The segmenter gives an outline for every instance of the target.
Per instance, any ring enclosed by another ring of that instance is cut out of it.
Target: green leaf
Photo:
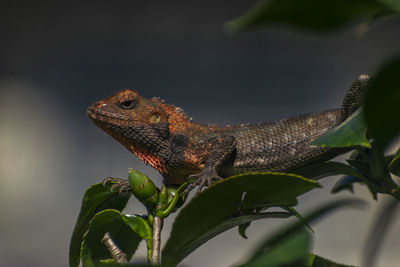
[[[344,176],[335,184],[331,191],[331,193],[336,193],[340,192],[344,190],[348,190],[353,193],[354,192],[353,185],[354,183],[359,182],[360,184],[361,180],[359,178],[352,176]],[[376,198],[375,194],[374,193],[373,197]]]
[[[309,252],[311,245],[311,237],[310,233],[305,230],[300,230],[295,232],[291,235],[286,237],[278,243],[274,248],[268,249],[267,253],[264,252],[265,248],[261,247],[254,257],[248,262],[239,267],[260,267],[291,266],[302,266],[307,260],[309,256],[308,252]]]
[[[128,226],[139,236],[143,239],[146,240],[147,246],[148,258],[150,258],[153,250],[153,232],[152,227],[149,222],[148,218],[143,218],[142,216],[134,215],[127,215],[121,214],[122,218],[126,224]]]
[[[292,171],[290,171],[294,173],[306,177],[310,179],[320,179],[324,177],[343,174],[357,177],[364,176],[360,172],[348,165],[339,162],[329,161],[327,162],[321,162],[310,164]]]
[[[385,203],[381,209],[372,227],[370,233],[363,251],[363,262],[364,262],[363,266],[374,266],[375,258],[379,251],[381,247],[382,242],[391,224],[395,222],[393,219],[395,215],[399,208],[399,199],[391,199]]]
[[[373,168],[365,162],[358,160],[348,160],[349,164],[356,166],[354,167],[342,163],[329,161],[327,162],[321,162],[312,164],[293,170],[291,172],[313,179],[320,179],[327,176],[338,175],[342,174],[349,177],[342,178],[335,185],[332,190],[333,194],[345,189],[352,191],[353,186],[351,185],[355,182],[360,181],[367,185],[374,199],[376,199],[377,192],[388,193],[375,183],[382,183],[382,179],[390,185],[392,184],[385,176],[377,181],[375,176],[371,176],[369,169]],[[376,165],[381,161],[377,158],[369,161],[374,164],[374,171],[380,170],[382,164]],[[380,155],[374,149],[368,150],[369,154]],[[367,173],[363,172],[368,168]],[[377,176],[380,177],[383,175]]]
[[[307,29],[320,31],[320,32],[337,29],[350,23],[356,21],[366,21],[379,15],[394,13],[399,8],[392,4],[387,3],[391,0],[327,0],[323,1],[317,0],[260,0],[248,11],[244,15],[229,22],[225,25],[228,32],[235,33],[268,24],[272,25],[277,23],[289,25]]]
[[[145,226],[141,225],[143,219],[138,216],[125,216],[116,210],[108,209],[109,210],[104,210],[96,214],[96,215],[90,223],[88,232],[86,234],[82,243],[81,253],[82,263],[84,267],[99,266],[106,266],[106,263],[102,263],[99,261],[111,258],[111,256],[106,246],[101,241],[105,233],[109,232],[111,237],[118,247],[122,251],[126,254],[129,261],[142,239],[134,230],[134,229],[145,236],[149,233],[144,230]],[[142,228],[139,231],[138,228]]]
[[[126,205],[130,197],[130,193],[123,193],[119,194],[115,189],[112,193],[110,190],[111,183],[104,185],[102,183],[98,183],[88,188],[83,197],[81,209],[72,235],[70,243],[69,258],[69,263],[70,267],[76,267],[79,265],[80,257],[80,251],[84,233],[87,231],[90,221],[94,216],[98,212],[105,209],[115,209],[121,211]]]
[[[254,205],[252,207],[253,210],[252,213],[259,213],[269,208],[274,207],[281,206],[279,207],[285,210],[289,210],[288,209],[289,208],[293,206],[296,206],[298,203],[297,199],[288,199],[287,201],[269,202],[265,202]],[[247,239],[246,231],[249,226],[250,226],[251,222],[246,222],[248,223],[240,224],[238,227],[238,231],[241,236],[245,239]],[[296,215],[293,211],[289,211],[288,216],[290,216],[290,212],[292,215]],[[286,217],[281,217],[284,218]]]
[[[400,131],[400,124],[398,120],[400,116],[400,111],[399,107],[400,99],[400,56],[396,59],[381,68],[372,80],[366,96],[365,105],[365,117],[368,129],[372,136],[383,149],[392,139],[399,135]]]
[[[374,141],[372,144],[372,149],[366,150],[364,151],[360,150],[363,158],[367,163],[369,172],[367,176],[368,181],[370,182],[369,186],[376,192],[387,194],[397,187],[397,184],[393,180],[390,174],[387,161],[383,154],[381,147]]]
[[[124,215],[126,214],[120,214],[121,217],[127,226],[128,226],[139,236],[143,239],[147,241],[152,241],[152,227],[149,223],[148,220],[141,216],[137,215],[130,214]]]
[[[280,229],[273,234],[264,241],[250,258],[250,260],[240,267],[267,266],[283,266],[287,265],[296,266],[302,266],[301,261],[309,259],[309,246],[305,237],[303,236],[308,233],[303,230],[305,224],[301,221],[298,221]],[[352,207],[359,206],[366,203],[364,201],[353,199],[343,199],[341,200],[337,200],[321,206],[305,216],[304,220],[309,223],[313,222],[331,212],[340,208],[352,206]],[[280,251],[282,244],[287,242],[291,245],[286,245],[285,250]],[[290,246],[293,244],[297,244],[297,246]]]
[[[296,206],[298,203],[297,199],[295,198],[291,199],[281,200],[274,201],[270,201],[262,202],[255,204],[251,206],[251,209],[255,208],[259,210],[257,211],[263,211],[269,208],[274,207],[279,207],[283,206],[287,207],[288,206]]]
[[[344,122],[330,130],[326,133],[312,142],[312,145],[317,145],[323,147],[347,147],[362,146],[370,148],[371,146],[366,137],[367,128],[366,127],[362,110],[362,107],[360,107],[348,118]]]
[[[389,166],[390,171],[397,176],[400,176],[400,149],[399,149],[396,154],[395,156],[390,163]]]
[[[165,246],[162,253],[163,266],[174,266],[178,263],[195,249],[216,235],[232,227],[249,222],[255,219],[267,218],[275,213],[266,213],[245,215],[241,216],[241,211],[246,211],[261,203],[274,203],[278,206],[282,203],[294,202],[298,196],[310,190],[321,186],[314,181],[293,174],[273,173],[265,173],[253,173],[243,174],[227,178],[211,186],[188,203],[185,207],[181,209],[174,223],[170,237]],[[285,217],[290,216],[286,213],[282,214]]]
[[[314,233],[314,231],[310,225],[309,225],[305,219],[297,210],[292,207],[282,207],[286,210],[287,210],[293,214],[298,220],[303,222],[306,227],[313,233]]]
[[[349,265],[339,264],[337,263],[326,259],[316,255],[312,254],[311,255],[311,263],[310,267],[354,267]]]
[[[365,160],[361,159],[346,159],[347,163],[356,169],[365,176],[369,173],[369,166],[367,162]]]
[[[249,239],[248,238],[246,234],[246,231],[249,226],[250,226],[251,222],[246,222],[248,223],[240,224],[238,227],[238,231],[240,235],[241,236],[245,239]]]
[[[353,182],[363,182],[367,185],[371,192],[375,200],[376,196],[376,192],[374,191],[365,175],[358,170],[348,165],[337,162],[329,161],[327,162],[321,162],[308,165],[292,171],[293,172],[308,178],[315,179],[320,179],[324,177],[336,175],[347,175],[340,179],[334,186],[331,192],[333,193],[337,193],[345,189],[349,189],[353,193]]]

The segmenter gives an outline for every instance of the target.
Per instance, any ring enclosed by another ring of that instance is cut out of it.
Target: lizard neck
[[[156,150],[152,151],[148,149],[144,148],[139,144],[137,144],[131,143],[129,147],[128,148],[132,153],[139,157],[142,161],[158,170],[161,174],[163,174],[167,173],[167,167],[166,169],[165,159],[160,155],[159,150]]]

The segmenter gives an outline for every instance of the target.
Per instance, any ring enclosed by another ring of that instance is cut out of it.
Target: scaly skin
[[[366,89],[369,76],[361,74],[353,83],[343,102],[342,108],[304,115],[274,122],[250,125],[230,126],[221,127],[213,125],[206,125],[194,123],[180,108],[166,104],[162,100],[155,98],[149,100],[142,97],[134,90],[124,90],[94,104],[88,108],[87,113],[97,126],[104,130],[142,160],[155,168],[163,175],[165,185],[179,185],[185,182],[189,178],[197,178],[191,188],[198,186],[200,191],[203,186],[211,184],[215,181],[234,174],[246,172],[261,171],[274,171],[287,172],[316,161],[324,161],[348,150],[324,148],[309,145],[312,141],[343,121],[361,105]]]

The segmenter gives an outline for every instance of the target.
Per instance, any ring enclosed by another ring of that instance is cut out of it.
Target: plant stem
[[[179,200],[182,196],[182,192],[184,191],[188,184],[186,181],[185,183],[180,186],[176,192],[174,197],[173,198],[173,199],[167,208],[160,213],[162,214],[160,214],[162,218],[166,218],[172,212]]]
[[[122,264],[128,263],[125,253],[121,251],[112,239],[109,232],[106,232],[102,240],[102,241],[107,247],[112,257],[117,263]]]
[[[162,218],[159,216],[155,216],[153,220],[153,248],[151,260],[151,264],[155,265],[159,265],[160,263],[160,257],[161,237],[161,232],[163,225],[163,218]]]

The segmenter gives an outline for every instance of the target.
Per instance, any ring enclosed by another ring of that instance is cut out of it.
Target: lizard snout
[[[93,119],[99,111],[107,105],[107,104],[104,103],[104,101],[100,101],[95,103],[94,104],[87,108],[87,112],[86,112],[89,117]]]

